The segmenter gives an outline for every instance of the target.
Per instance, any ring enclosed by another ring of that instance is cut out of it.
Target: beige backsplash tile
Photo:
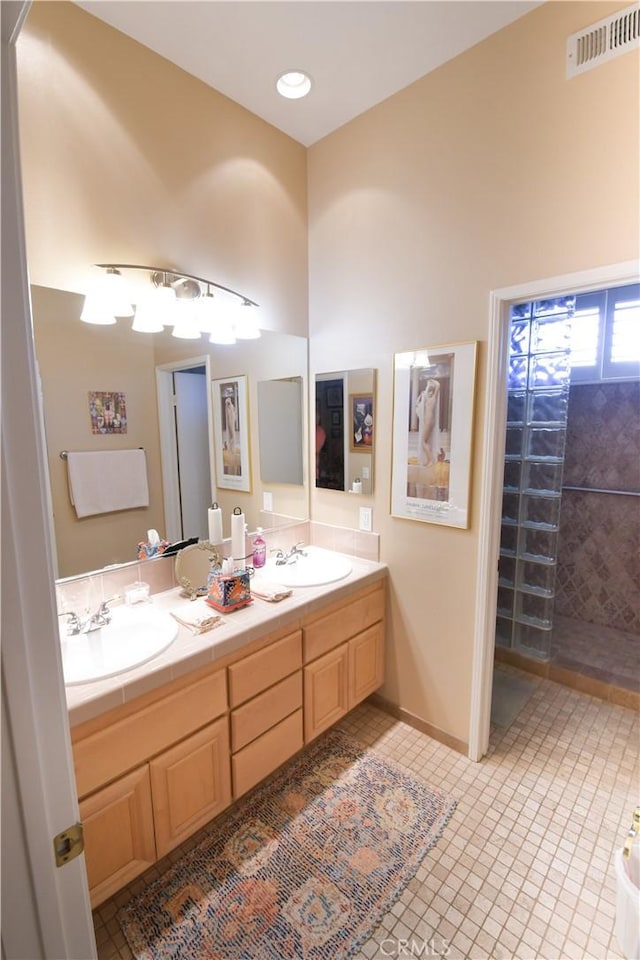
[[[123,593],[125,587],[139,580],[150,584],[151,595],[170,590],[178,584],[175,578],[175,558],[167,557],[117,568],[59,583],[55,586],[59,611],[75,610],[80,616],[86,612],[94,612],[102,601]],[[368,560],[379,561],[379,534],[312,521],[300,521],[278,529],[265,529],[263,535],[267,545],[267,556],[280,549],[286,551],[299,542],[314,545]],[[226,538],[220,546],[222,556],[229,556],[231,552],[230,538]]]

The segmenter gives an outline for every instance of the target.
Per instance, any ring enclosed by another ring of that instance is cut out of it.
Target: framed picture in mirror
[[[251,486],[249,448],[249,431],[247,395],[247,376],[236,376],[212,381],[214,445],[216,468],[216,485],[221,488],[250,492]]]
[[[349,408],[351,419],[350,442],[350,451],[355,452],[372,452],[374,439],[374,398],[372,394],[351,394],[349,398]]]

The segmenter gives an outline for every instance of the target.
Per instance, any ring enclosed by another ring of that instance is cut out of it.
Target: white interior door
[[[174,371],[174,385],[177,452],[183,539],[197,536],[207,540],[208,532],[207,509],[211,504],[211,479],[210,475],[207,382],[204,368],[194,372]]]
[[[4,2],[0,5],[1,39],[2,153],[1,176],[2,200],[2,465],[2,795],[2,957],[13,960],[48,958],[91,958],[97,956],[83,856],[56,868],[52,838],[79,820],[63,680],[54,587],[50,527],[47,515],[45,456],[40,424],[25,245],[17,116],[15,43],[29,4]]]

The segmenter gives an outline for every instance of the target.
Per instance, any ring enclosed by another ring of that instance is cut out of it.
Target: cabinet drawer
[[[295,753],[303,747],[303,712],[299,709],[232,757],[234,798],[239,797],[273,771]]]
[[[314,620],[304,627],[304,662],[307,663],[322,655],[377,622],[383,619],[385,606],[384,586],[380,585],[364,594],[359,594],[322,617]]]
[[[82,797],[163,750],[226,712],[227,703],[225,670],[214,673],[74,744],[73,751],[78,796]]]
[[[79,806],[84,833],[86,866],[92,907],[95,907],[153,864],[156,858],[149,772],[145,765],[86,799]]]
[[[302,672],[297,671],[233,711],[231,715],[231,748],[234,753],[302,706]]]
[[[235,707],[266,689],[300,668],[302,660],[301,647],[301,631],[298,630],[234,664],[229,667],[229,691],[231,707]]]

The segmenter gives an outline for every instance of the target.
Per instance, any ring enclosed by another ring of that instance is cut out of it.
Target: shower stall
[[[636,284],[610,290],[513,305],[511,310],[506,437],[496,636],[497,658],[503,650],[515,653],[519,664],[557,679],[565,679],[568,671],[628,690],[640,691],[640,357],[640,286]]]

